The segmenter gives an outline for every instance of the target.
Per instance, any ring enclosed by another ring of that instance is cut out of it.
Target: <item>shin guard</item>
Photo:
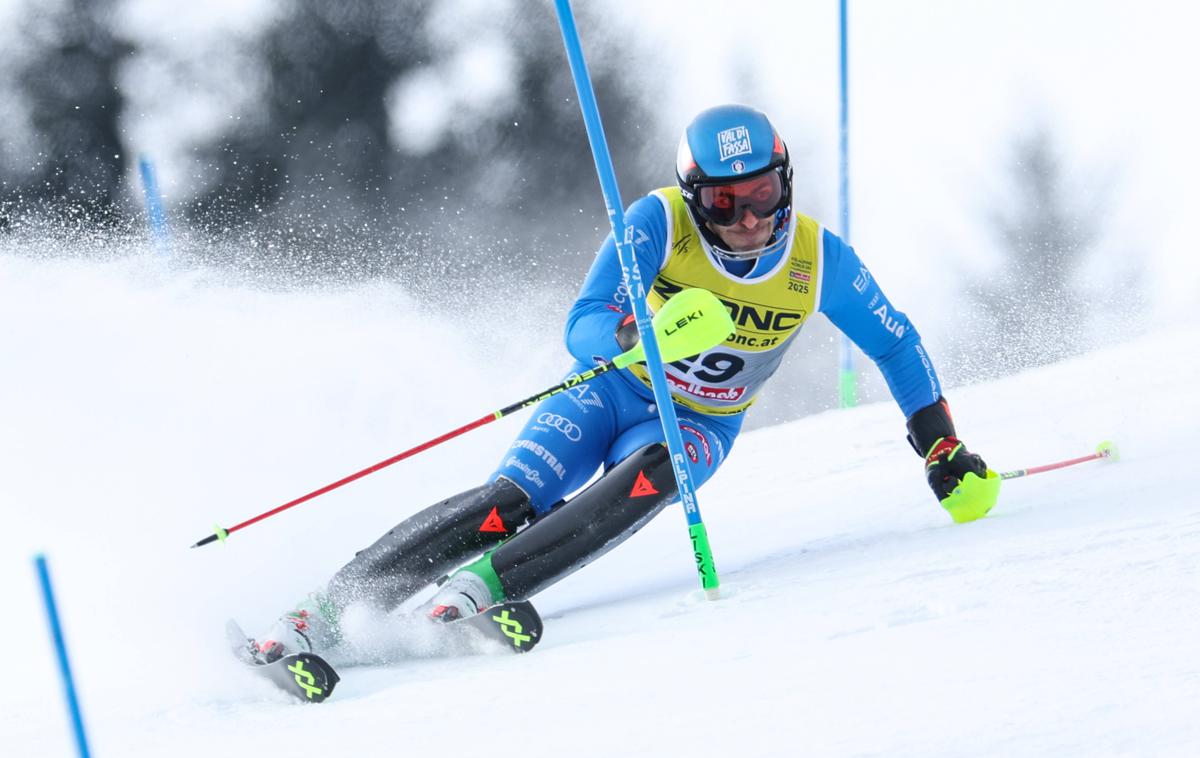
[[[508,600],[528,598],[601,556],[625,540],[647,523],[675,498],[677,489],[667,449],[657,442],[635,452],[565,504],[539,519],[527,529],[503,544],[490,554],[490,564]]]
[[[425,509],[402,522],[356,556],[333,577],[328,586],[329,599],[340,609],[353,602],[365,600],[386,610],[391,610],[447,572],[512,535],[535,514],[528,497],[519,487],[506,479],[500,479],[454,496]]]

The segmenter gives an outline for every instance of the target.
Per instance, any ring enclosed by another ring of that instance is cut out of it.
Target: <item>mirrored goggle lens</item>
[[[711,222],[724,226],[731,225],[741,218],[744,210],[748,210],[758,218],[767,218],[777,211],[783,195],[782,180],[778,171],[772,171],[765,174],[732,184],[702,186],[697,189],[697,204],[702,215]]]

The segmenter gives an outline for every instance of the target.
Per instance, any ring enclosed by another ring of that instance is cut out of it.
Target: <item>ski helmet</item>
[[[743,105],[724,105],[702,111],[686,128],[679,143],[676,165],[677,181],[693,219],[713,252],[720,257],[736,260],[749,260],[780,250],[786,244],[791,220],[792,170],[786,146],[766,116],[757,110]],[[737,222],[746,211],[761,219],[774,216],[776,223],[765,247],[750,251],[737,252],[726,249],[721,239],[708,225],[728,226]]]

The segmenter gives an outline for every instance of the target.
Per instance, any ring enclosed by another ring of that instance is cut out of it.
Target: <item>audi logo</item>
[[[556,429],[566,436],[569,441],[577,442],[581,439],[582,435],[581,429],[571,421],[556,414],[546,412],[541,414],[537,419],[537,423]]]

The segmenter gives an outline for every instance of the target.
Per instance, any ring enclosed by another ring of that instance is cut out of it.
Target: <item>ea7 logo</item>
[[[864,294],[871,281],[871,275],[865,266],[860,266],[860,271],[853,284],[854,289],[861,294]]]
[[[572,422],[567,419],[555,414],[544,412],[538,418],[536,423],[558,430],[572,442],[578,442],[582,436],[581,429]]]
[[[648,235],[641,229],[630,225],[625,228],[624,242],[628,245],[639,245],[643,244],[649,240]]]
[[[733,128],[718,132],[717,137],[721,162],[734,157],[752,152],[749,132],[746,126],[738,126]]]

